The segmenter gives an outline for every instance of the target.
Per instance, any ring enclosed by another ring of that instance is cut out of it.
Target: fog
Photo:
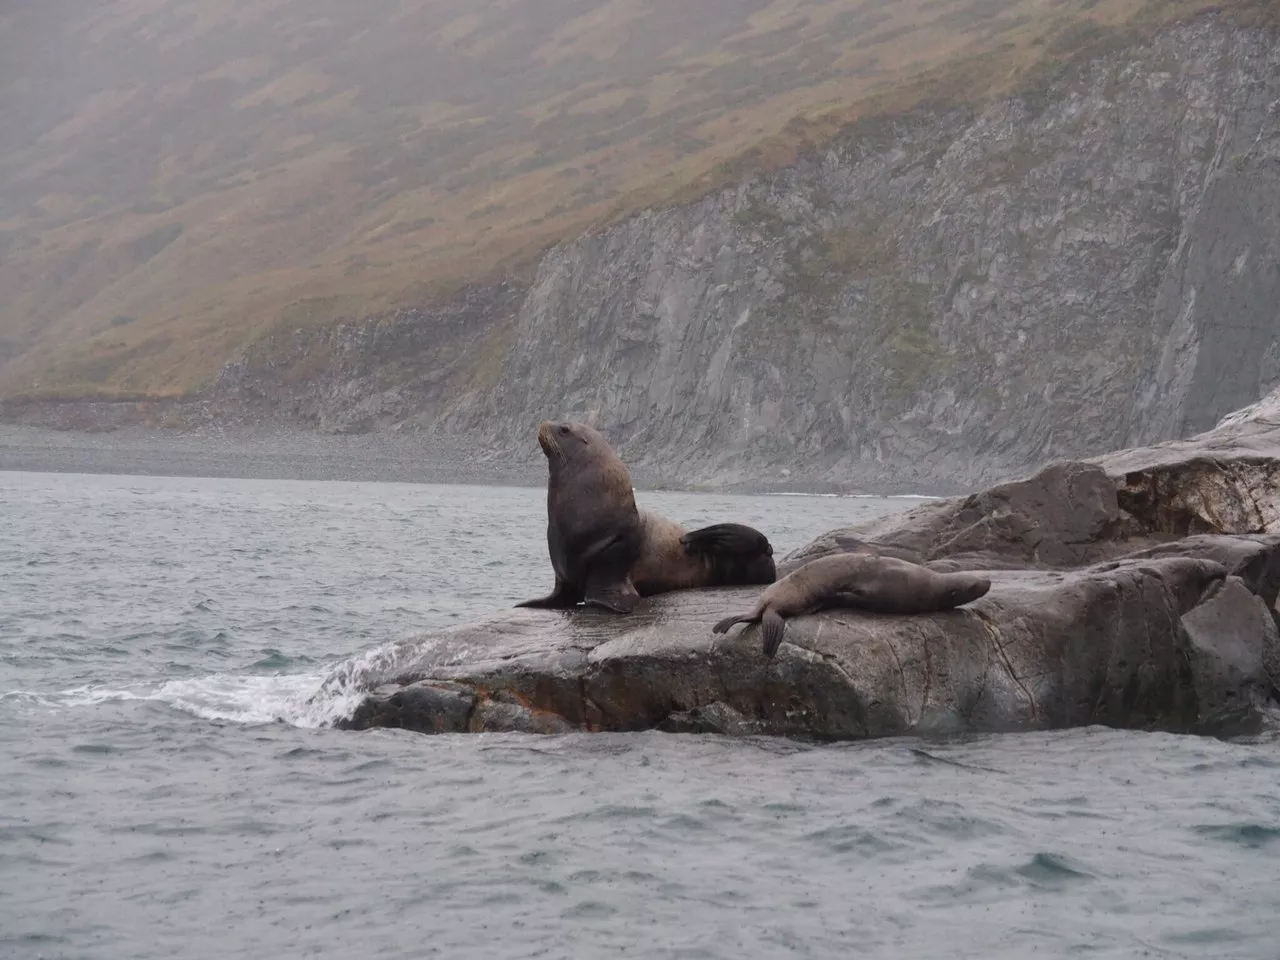
[[[901,3],[768,0],[396,0],[367,5],[341,0],[59,1],[9,5],[0,22],[0,396],[57,390],[69,393],[182,391],[207,380],[229,356],[300,301],[333,302],[316,316],[366,314],[395,297],[412,300],[419,284],[471,281],[630,207],[697,189],[716,165],[782,129],[791,117],[866,93],[904,69],[951,55],[950,42],[972,28],[974,44],[1019,21],[1017,0]]]

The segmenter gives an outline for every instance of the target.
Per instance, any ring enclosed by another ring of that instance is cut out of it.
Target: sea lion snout
[[[991,579],[981,576],[966,576],[963,581],[956,584],[950,591],[950,598],[959,606],[976,600],[987,594],[991,587]]]
[[[544,420],[539,425],[537,433],[537,440],[544,454],[549,457],[553,454],[551,432],[555,425],[550,421]]]
[[[539,425],[537,437],[540,447],[548,458],[562,454],[562,448],[560,444],[560,439],[570,434],[571,430],[568,424],[560,423],[544,419]]]

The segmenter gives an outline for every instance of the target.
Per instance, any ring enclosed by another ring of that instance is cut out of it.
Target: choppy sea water
[[[1280,743],[1268,738],[1234,742],[1100,730],[924,743],[907,740],[833,746],[656,734],[428,737],[395,731],[341,732],[324,725],[351,708],[355,692],[314,703],[308,699],[343,663],[411,633],[501,609],[550,587],[541,489],[0,473],[0,958],[196,958],[841,957],[1162,957],[1266,958],[1280,957]],[[910,501],[641,493],[641,501],[689,524],[737,519],[765,528],[781,554],[829,527],[906,506]]]

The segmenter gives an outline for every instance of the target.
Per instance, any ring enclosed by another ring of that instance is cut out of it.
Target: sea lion
[[[737,623],[762,623],[763,651],[766,657],[774,657],[783,638],[786,618],[811,614],[825,608],[844,607],[886,614],[920,614],[948,610],[980,598],[990,590],[989,578],[971,573],[940,573],[915,563],[867,552],[833,555],[810,561],[764,590],[753,610],[748,614],[725,618],[713,626],[713,633],[721,634]]]
[[[619,613],[631,612],[641,596],[705,586],[773,583],[776,577],[772,546],[765,535],[748,526],[733,523],[717,524],[689,532],[660,514],[637,508],[629,471],[599,432],[584,423],[544,421],[539,427],[538,440],[548,462],[548,546],[556,581],[551,595],[517,604],[521,607],[566,608],[582,602]]]
[[[674,590],[714,586],[770,584],[777,579],[772,546],[765,535],[748,526],[734,523],[717,524],[689,532],[673,521],[652,511],[641,509],[642,547],[629,574],[641,597]]]
[[[518,604],[527,607],[570,607],[582,602],[624,614],[633,610],[640,597],[628,575],[640,552],[643,533],[629,472],[598,431],[584,424],[543,422],[539,425],[538,442],[548,462],[549,474],[547,497],[548,520],[547,535],[550,557],[555,575],[555,587],[550,595]]]

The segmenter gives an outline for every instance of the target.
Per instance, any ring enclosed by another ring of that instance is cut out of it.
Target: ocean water
[[[427,737],[395,731],[341,732],[325,725],[351,709],[359,692],[339,689],[319,703],[311,695],[346,664],[406,635],[500,609],[550,588],[541,489],[93,476],[0,472],[0,958],[78,960],[169,958],[520,958],[524,957],[773,958],[1280,957],[1280,744],[1272,736],[1234,742],[1093,729],[1038,735],[832,745],[655,734]],[[641,501],[689,524],[737,518],[767,530],[781,554],[830,527],[910,505],[902,500],[641,493]]]

